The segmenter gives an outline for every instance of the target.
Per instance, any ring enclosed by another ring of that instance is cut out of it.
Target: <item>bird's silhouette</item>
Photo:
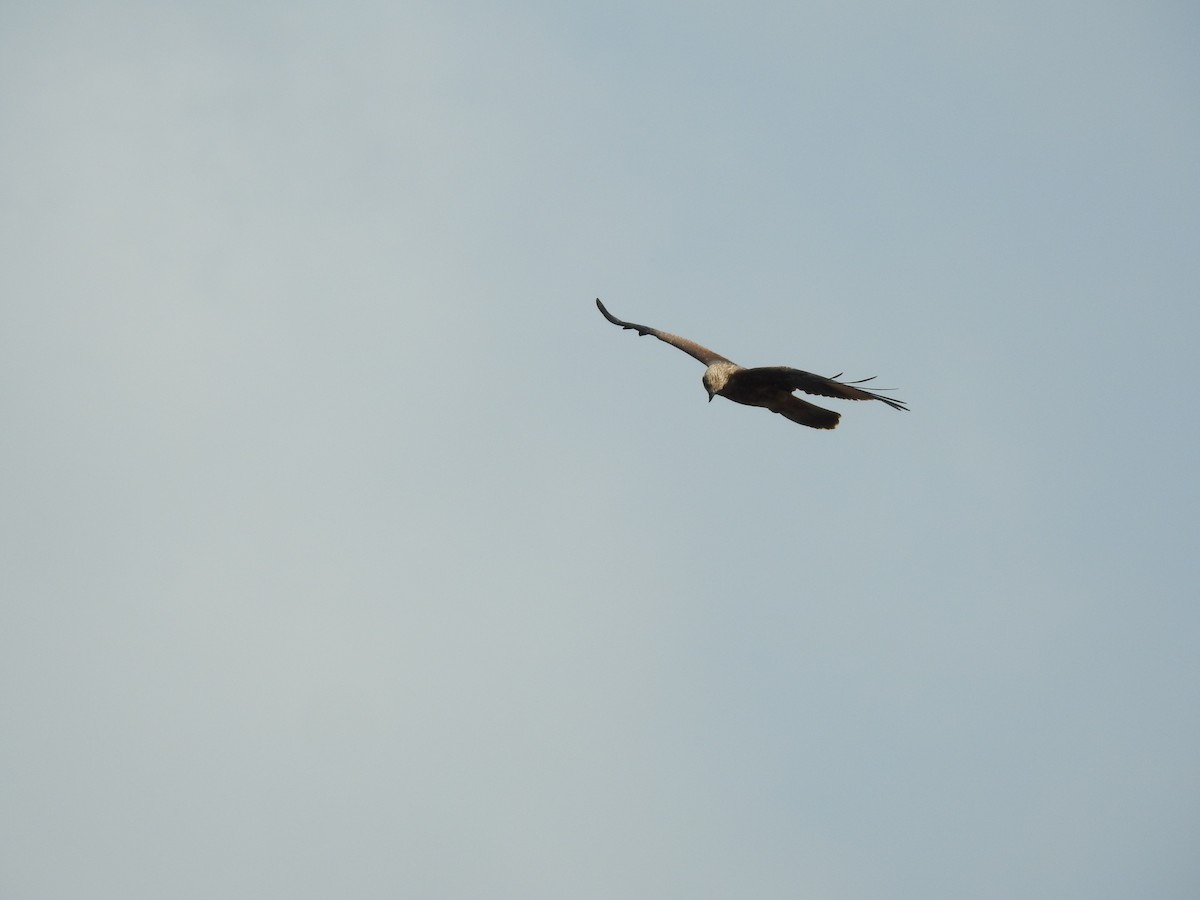
[[[598,298],[597,307],[608,321],[625,329],[635,330],[640,336],[650,335],[683,351],[707,366],[702,380],[710,400],[718,395],[741,404],[765,408],[792,421],[812,428],[831,429],[838,425],[840,414],[807,402],[794,395],[794,390],[826,397],[853,400],[878,400],[897,410],[907,411],[906,403],[854,386],[872,380],[875,376],[852,382],[841,382],[836,380],[840,375],[828,378],[785,366],[745,368],[714,352],[688,339],[643,325],[623,321],[611,315]]]

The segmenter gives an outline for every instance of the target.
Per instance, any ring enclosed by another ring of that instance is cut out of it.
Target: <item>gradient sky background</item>
[[[784,3],[88,2],[0,6],[0,526],[0,890],[10,898],[680,898],[1193,898],[1200,895],[1200,483],[1195,361],[1200,320],[1200,13],[1180,2]],[[829,401],[846,416],[837,432],[818,432],[722,400],[706,406],[699,364],[670,347],[609,326],[593,307],[599,295],[616,315],[687,335],[742,363],[880,376],[913,411]]]

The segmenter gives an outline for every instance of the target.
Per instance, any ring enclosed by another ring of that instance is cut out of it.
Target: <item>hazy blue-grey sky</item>
[[[1200,15],[1186,3],[193,3],[9,2],[0,7],[0,580],[0,893],[11,898],[486,898],[924,900],[1200,897],[1200,490],[1195,358],[1200,321]],[[600,295],[616,315],[689,336],[746,365],[788,364],[826,374],[875,375],[913,410],[840,402],[841,428],[821,433],[722,400],[706,405],[699,364],[670,347],[609,326],[594,309]]]

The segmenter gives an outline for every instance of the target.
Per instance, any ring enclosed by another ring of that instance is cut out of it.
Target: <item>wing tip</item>
[[[612,323],[623,327],[627,327],[625,323],[618,319],[610,313],[600,299],[601,298],[596,298],[596,305],[599,310],[606,319]]]

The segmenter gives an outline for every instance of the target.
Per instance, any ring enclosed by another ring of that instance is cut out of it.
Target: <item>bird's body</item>
[[[812,404],[794,395],[794,390],[829,397],[854,400],[878,400],[898,410],[908,410],[904,403],[854,386],[870,379],[847,383],[785,366],[745,368],[690,340],[649,327],[619,320],[610,314],[598,298],[597,306],[608,321],[623,328],[637,331],[640,336],[650,335],[687,353],[706,365],[703,382],[711,402],[712,396],[721,396],[740,404],[765,408],[790,420],[813,428],[830,429],[837,427],[840,414]]]

